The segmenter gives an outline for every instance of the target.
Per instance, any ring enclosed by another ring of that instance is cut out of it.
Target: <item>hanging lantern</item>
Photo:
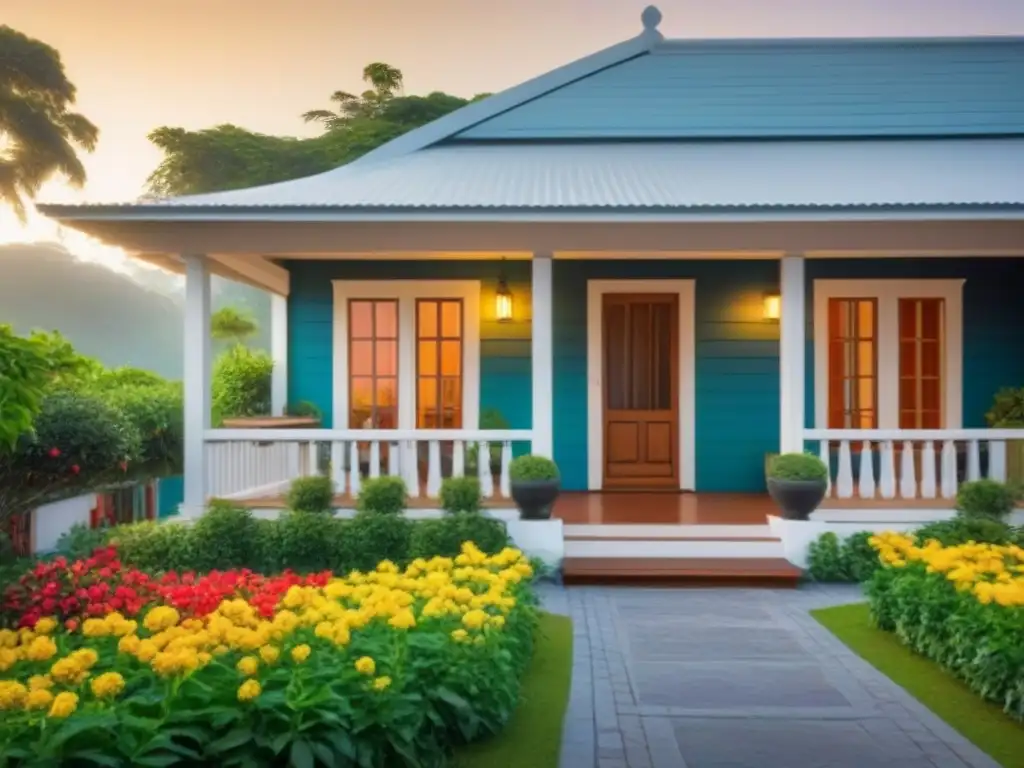
[[[510,322],[513,318],[513,295],[509,287],[505,276],[504,267],[499,273],[495,297],[495,316],[498,322]]]

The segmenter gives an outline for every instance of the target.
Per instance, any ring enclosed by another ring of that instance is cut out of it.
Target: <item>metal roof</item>
[[[262,187],[168,199],[141,206],[154,211],[239,208],[277,209],[326,208],[349,210],[641,210],[910,207],[1009,207],[1024,205],[1024,139],[956,139],[952,140],[641,142],[456,144],[444,145],[373,163],[348,165],[316,176]]]

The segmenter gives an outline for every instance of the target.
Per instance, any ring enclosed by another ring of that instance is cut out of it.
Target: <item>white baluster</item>
[[[1006,462],[1006,442],[1001,440],[990,440],[988,443],[988,478],[998,482],[1005,482],[1007,477]]]
[[[335,493],[341,495],[345,495],[347,488],[347,482],[344,468],[345,464],[344,458],[345,454],[345,443],[341,441],[335,441],[331,443],[331,475]]]
[[[380,477],[380,441],[375,439],[370,442],[369,469],[369,477],[373,479]]]
[[[900,497],[909,499],[917,497],[917,487],[915,463],[915,454],[913,445],[911,441],[907,440],[903,442],[901,454],[901,459],[899,489]]]
[[[465,443],[461,440],[455,440],[453,443],[453,463],[452,476],[457,478],[465,476]]]
[[[430,440],[428,446],[428,463],[427,484],[426,493],[427,497],[433,499],[438,497],[440,491],[442,480],[441,464],[440,443],[436,440]]]
[[[896,492],[895,459],[894,443],[890,440],[885,440],[881,445],[879,490],[882,498],[887,499],[895,498]]]
[[[510,467],[512,459],[512,446],[511,441],[504,441],[502,445],[501,456],[500,492],[502,497],[507,499],[511,497]]]
[[[826,497],[831,496],[832,488],[831,468],[830,445],[828,440],[821,440],[819,443],[819,457],[827,469],[826,482]]]
[[[943,446],[941,456],[941,493],[942,497],[947,499],[955,497],[958,485],[957,478],[957,456],[955,446],[953,440],[945,440]]]
[[[353,500],[357,498],[361,489],[361,480],[360,455],[358,442],[353,439],[350,443],[349,458],[350,456],[349,479],[349,488],[350,494]]]
[[[394,477],[399,475],[399,443],[393,442],[388,444],[388,475]]]
[[[319,452],[320,444],[317,442],[311,441],[306,443],[308,455],[307,474],[310,476],[317,476],[320,474],[319,459]]]
[[[837,472],[836,489],[836,494],[838,498],[851,498],[853,495],[853,481],[852,460],[849,440],[841,440],[839,448],[839,463]]]
[[[418,454],[417,443],[413,440],[405,443],[402,447],[402,454],[401,459],[403,475],[407,488],[407,492],[410,498],[419,498],[421,494],[418,460]]]
[[[967,480],[971,482],[981,479],[980,462],[980,449],[978,440],[969,440],[967,444],[968,453],[967,460]]]
[[[494,484],[490,464],[490,455],[489,444],[486,440],[478,443],[478,476],[480,481],[482,497],[486,499],[491,498],[494,494]]]
[[[937,489],[936,466],[936,454],[933,440],[926,440],[924,444],[921,457],[922,476],[921,483],[921,497],[927,499],[932,499],[936,497]]]
[[[310,458],[310,443],[298,443],[297,445],[299,453],[299,476],[301,477],[308,476],[310,473],[309,468],[311,463]]]
[[[859,498],[864,499],[874,499],[876,486],[874,476],[873,448],[871,441],[865,440],[862,445],[862,449],[860,459],[858,493]]]

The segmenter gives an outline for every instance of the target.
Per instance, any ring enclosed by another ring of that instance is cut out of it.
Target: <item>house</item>
[[[829,458],[833,473],[828,507],[853,516],[867,508],[942,511],[963,479],[1006,476],[1007,440],[1024,438],[1022,431],[986,429],[985,413],[999,387],[1024,385],[1024,39],[669,40],[659,33],[660,12],[647,8],[639,35],[459,110],[323,175],[255,188],[137,203],[42,207],[54,219],[186,275],[186,455],[184,515],[199,514],[210,495],[249,498],[278,494],[290,478],[330,467],[340,494],[352,494],[369,475],[401,473],[417,496],[434,497],[444,475],[466,471],[472,459],[494,448],[496,462],[475,462],[489,494],[502,498],[511,455],[528,450],[557,460],[565,491],[693,491],[704,494],[763,493],[765,455],[807,449]],[[322,428],[210,429],[208,332],[211,273],[259,286],[274,294],[275,412],[283,416],[288,403],[311,401],[323,412]],[[508,428],[481,423],[481,414],[498,411]],[[330,444],[331,462],[318,461],[318,445]]]

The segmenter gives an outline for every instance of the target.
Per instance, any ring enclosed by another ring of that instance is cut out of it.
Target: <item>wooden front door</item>
[[[604,489],[667,489],[679,487],[678,384],[678,296],[674,294],[605,294],[603,301],[603,357]]]

